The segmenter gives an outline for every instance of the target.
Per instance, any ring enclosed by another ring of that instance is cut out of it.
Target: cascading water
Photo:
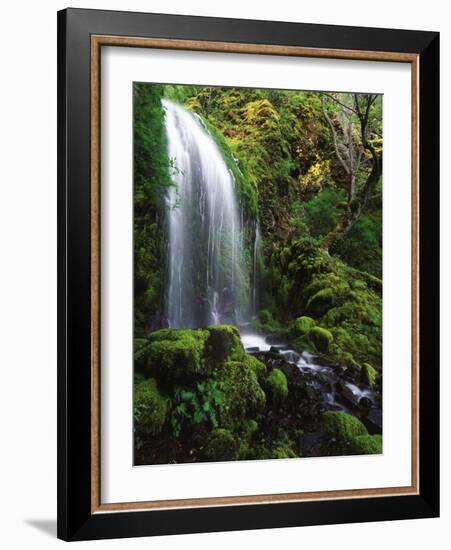
[[[163,100],[163,105],[166,111],[166,128],[169,156],[173,170],[172,178],[175,185],[169,189],[167,200],[168,264],[168,280],[166,300],[166,316],[170,327],[199,327],[211,324],[229,323],[240,324],[248,317],[253,299],[253,287],[245,255],[243,223],[236,195],[234,178],[214,140],[204,127],[200,118],[171,101]]]

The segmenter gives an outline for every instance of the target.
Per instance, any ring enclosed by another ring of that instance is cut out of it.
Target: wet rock
[[[373,405],[371,399],[365,396],[359,400],[359,405],[362,409],[367,410],[371,409]]]
[[[353,365],[349,365],[351,366],[346,367],[343,374],[346,379],[353,382],[358,382],[360,378],[360,372],[359,368]]]
[[[260,351],[260,348],[257,346],[254,346],[246,348],[246,351],[249,353],[256,353]]]
[[[382,410],[378,408],[372,408],[366,418],[363,420],[370,434],[374,434],[381,433],[382,429],[382,421],[383,419],[382,414]]]

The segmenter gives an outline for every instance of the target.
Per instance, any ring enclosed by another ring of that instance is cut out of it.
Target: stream
[[[245,329],[241,333],[241,338],[246,352],[263,358],[268,355],[275,357],[279,356],[290,364],[296,366],[304,382],[320,394],[325,410],[341,410],[348,413],[361,416],[363,421],[370,433],[382,433],[382,397],[379,391],[367,388],[352,379],[346,367],[338,365],[327,364],[323,359],[307,351],[299,352],[282,343],[270,343],[267,336],[254,332],[250,332]]]

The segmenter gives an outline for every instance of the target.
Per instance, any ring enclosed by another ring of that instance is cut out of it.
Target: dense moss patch
[[[207,460],[216,461],[231,460],[236,459],[239,448],[239,443],[228,429],[219,428],[211,431],[207,439],[204,450],[205,457]]]
[[[223,362],[226,358],[233,359],[237,359],[244,356],[244,350],[238,330],[234,326],[226,325],[217,325],[208,327],[208,337],[206,341],[206,352],[208,357],[214,362],[219,363]]]
[[[274,368],[270,373],[266,380],[266,387],[269,394],[272,400],[275,404],[282,402],[286,398],[288,394],[288,386],[287,379],[284,373],[278,368]]]
[[[356,437],[368,434],[367,430],[362,422],[354,416],[341,411],[328,411],[323,414],[323,424],[326,431],[332,436],[342,441],[353,441]]]
[[[163,398],[158,389],[157,384],[155,379],[140,380],[135,386],[134,391],[134,428],[136,435],[140,438],[151,435],[153,436],[161,432],[166,419],[167,407],[167,399]]]
[[[377,372],[371,365],[367,363],[363,363],[362,366],[360,373],[361,374],[360,378],[362,383],[366,385],[371,388],[375,385],[377,376]]]
[[[382,441],[382,436],[377,434],[375,435],[361,435],[354,438],[351,442],[351,447],[352,453],[357,454],[382,454],[383,450]]]
[[[150,343],[147,349],[147,368],[149,372],[166,383],[171,385],[182,380],[186,380],[190,378],[201,371],[203,364],[203,354],[205,343],[209,333],[203,330],[189,330],[179,329],[175,330],[163,329],[152,334],[150,338]]]
[[[327,330],[321,327],[315,326],[308,332],[308,337],[318,351],[322,353],[327,353],[331,344],[333,340],[333,335]]]
[[[249,365],[244,362],[234,361],[229,361],[219,370],[217,376],[223,396],[223,407],[220,416],[220,422],[221,426],[233,428],[237,428],[242,421],[246,418],[252,418],[264,409],[266,401],[266,397],[264,392],[260,386],[256,375],[253,369]]]

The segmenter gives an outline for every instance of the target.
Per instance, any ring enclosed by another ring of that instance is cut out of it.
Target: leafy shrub
[[[223,407],[223,395],[217,381],[213,379],[209,379],[205,381],[197,383],[194,390],[189,389],[177,388],[174,393],[174,396],[171,402],[171,412],[170,419],[172,430],[175,436],[178,437],[183,429],[198,424],[207,423],[215,429],[218,425],[218,420]]]

